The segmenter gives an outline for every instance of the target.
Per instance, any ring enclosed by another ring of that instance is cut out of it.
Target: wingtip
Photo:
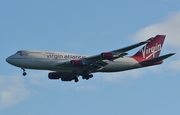
[[[170,53],[170,55],[175,55],[177,53]]]
[[[168,57],[170,57],[176,54],[177,53],[171,53],[167,54]]]

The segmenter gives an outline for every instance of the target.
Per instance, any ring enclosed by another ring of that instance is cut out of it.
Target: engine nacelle
[[[48,74],[48,78],[51,79],[58,79],[62,77],[62,75],[58,72],[51,72]]]
[[[111,52],[104,52],[102,53],[101,54],[101,59],[105,59],[110,60],[116,59],[127,54],[128,53],[124,53],[120,55],[118,54],[114,54]]]
[[[80,60],[71,60],[71,66],[76,67],[82,67],[83,66],[83,62]]]
[[[71,75],[69,75],[61,77],[61,80],[64,81],[71,81],[75,78]]]
[[[102,59],[106,59],[109,60],[114,59],[114,55],[110,52],[103,52],[102,54],[101,52],[101,57]]]
[[[48,75],[49,79],[55,79],[53,80],[60,79],[60,77],[62,81],[72,81],[74,79],[73,75],[67,75],[65,76],[63,75],[59,72],[50,72]]]

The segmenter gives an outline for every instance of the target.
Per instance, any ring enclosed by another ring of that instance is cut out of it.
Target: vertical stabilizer
[[[140,57],[146,59],[151,59],[159,56],[160,53],[164,42],[164,40],[166,36],[164,35],[158,35],[149,39],[149,43],[148,43],[140,50],[133,56],[136,57]]]

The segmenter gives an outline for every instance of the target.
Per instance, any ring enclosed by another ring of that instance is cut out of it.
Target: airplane
[[[158,55],[160,54],[166,35],[156,35],[155,37],[151,37],[151,38],[145,41],[134,44],[126,47],[111,51],[107,52],[103,52],[99,54],[91,56],[92,55],[78,55],[69,53],[61,52],[50,51],[30,50],[22,50],[18,51],[14,54],[8,57],[6,60],[9,64],[19,67],[23,70],[23,77],[27,74],[25,69],[49,70],[48,78],[50,79],[54,79],[55,80],[60,79],[63,81],[70,81],[74,80],[75,82],[79,81],[78,77],[82,76],[82,79],[86,79],[87,80],[93,77],[93,73],[100,72],[116,72],[134,69],[162,64],[164,59],[165,59],[175,54],[176,53],[171,53],[161,56]],[[127,56],[127,51],[131,50],[140,46],[142,45],[146,45],[145,46],[132,56]]]

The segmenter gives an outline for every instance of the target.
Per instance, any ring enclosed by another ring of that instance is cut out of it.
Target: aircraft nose
[[[7,59],[6,57],[6,62],[11,63],[11,60],[9,56]]]
[[[20,63],[19,62],[16,57],[16,55],[12,55],[6,58],[6,62],[14,66],[19,66]]]
[[[13,64],[14,63],[13,56],[10,56],[6,58],[6,62],[10,64]]]

